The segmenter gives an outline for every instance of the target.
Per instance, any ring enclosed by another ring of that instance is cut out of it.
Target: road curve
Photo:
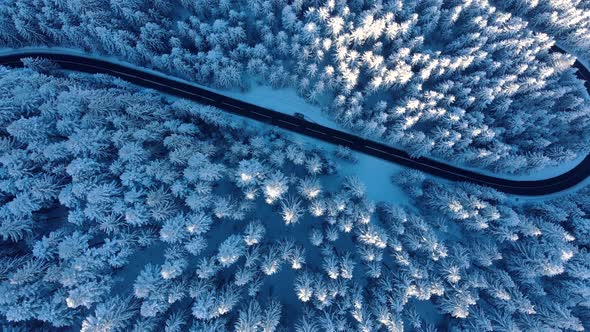
[[[21,59],[27,57],[47,58],[57,63],[64,69],[92,73],[104,73],[120,78],[137,85],[218,108],[231,113],[246,117],[327,142],[348,147],[353,150],[428,173],[441,178],[454,181],[465,181],[494,188],[505,193],[532,196],[552,194],[572,187],[590,176],[590,154],[574,168],[562,174],[548,179],[523,181],[504,179],[467,170],[424,157],[414,158],[404,151],[367,139],[301,119],[297,117],[238,100],[195,86],[129,66],[89,57],[49,51],[21,51],[17,50],[10,54],[0,56],[0,65],[22,67]],[[578,70],[578,76],[585,81],[586,88],[590,90],[590,72],[576,60],[575,66]]]

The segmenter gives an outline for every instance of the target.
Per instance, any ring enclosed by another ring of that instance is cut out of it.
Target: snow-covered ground
[[[274,89],[270,86],[256,85],[252,85],[246,92],[231,91],[216,89],[208,89],[230,97],[236,99],[280,112],[292,115],[297,112],[305,115],[306,120],[311,121],[326,127],[348,132],[354,134],[340,125],[323,112],[318,106],[310,104],[306,100],[299,96],[295,90],[291,88],[286,88]]]

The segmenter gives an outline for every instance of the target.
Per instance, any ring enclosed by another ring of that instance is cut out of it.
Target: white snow
[[[399,186],[394,185],[390,179],[392,175],[401,171],[403,167],[377,158],[360,153],[356,154],[359,163],[345,166],[340,170],[343,175],[355,175],[367,186],[367,197],[374,201],[381,201],[399,204],[408,204],[408,200],[406,195]]]
[[[279,112],[292,115],[297,112],[303,114],[306,120],[331,128],[343,131],[348,131],[334,121],[317,106],[311,104],[306,101],[302,97],[298,96],[295,90],[291,88],[286,88],[274,89],[270,86],[252,85],[248,90],[244,92],[215,89],[208,89],[226,96],[273,110]]]

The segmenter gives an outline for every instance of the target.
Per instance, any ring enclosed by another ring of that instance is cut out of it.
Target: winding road
[[[205,89],[144,70],[105,60],[53,51],[37,51],[17,50],[8,55],[0,55],[0,65],[23,67],[21,59],[27,57],[47,58],[59,64],[62,69],[93,73],[104,73],[123,79],[131,83],[175,96],[188,99],[199,103],[213,106],[228,112],[249,118],[327,142],[348,147],[353,150],[428,173],[441,178],[454,181],[465,181],[494,188],[505,193],[532,196],[552,194],[572,187],[584,180],[590,175],[590,154],[572,169],[560,175],[548,179],[523,181],[504,179],[467,170],[424,157],[413,158],[406,152],[381,143],[317,124],[295,116],[286,114],[228,97]],[[574,66],[578,69],[578,76],[585,81],[586,88],[590,91],[590,72],[577,60]],[[554,51],[564,52],[556,47]]]

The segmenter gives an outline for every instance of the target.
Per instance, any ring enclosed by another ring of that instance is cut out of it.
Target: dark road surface
[[[251,104],[197,87],[145,71],[108,61],[82,56],[54,52],[16,51],[10,55],[0,56],[0,65],[22,67],[21,58],[30,57],[47,58],[57,63],[64,69],[92,73],[101,73],[108,74],[138,85],[172,95],[219,108],[225,111],[246,117],[334,144],[345,146],[357,151],[431,174],[438,177],[454,181],[464,181],[491,187],[506,193],[533,196],[544,195],[559,192],[572,187],[579,183],[590,175],[590,156],[586,156],[584,160],[570,171],[549,179],[524,181],[511,180],[490,176],[467,170],[424,157],[414,158],[404,151],[383,144],[307,121],[301,118]],[[585,87],[590,88],[590,72],[576,60],[575,66],[578,70],[579,77],[585,81]]]

